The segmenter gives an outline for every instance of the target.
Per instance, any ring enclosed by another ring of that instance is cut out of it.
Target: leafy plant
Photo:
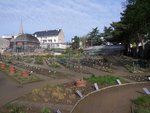
[[[7,105],[6,106],[6,107],[9,112],[7,113],[26,113],[23,109],[25,108],[22,106],[9,104]]]
[[[142,96],[133,101],[135,103],[133,104],[139,105],[145,107],[150,107],[150,96],[146,95]]]
[[[111,85],[116,84],[116,79],[119,79],[119,77],[112,76],[108,75],[102,76],[95,77],[97,76],[93,75],[92,76],[88,78],[83,78],[86,80],[92,83],[99,83],[103,85],[110,84]]]
[[[150,113],[150,96],[148,95],[143,95],[143,96],[136,98],[138,99],[133,100],[134,106],[135,104],[134,112],[137,113]]]
[[[41,113],[52,113],[52,111],[47,107],[45,107],[41,109]]]

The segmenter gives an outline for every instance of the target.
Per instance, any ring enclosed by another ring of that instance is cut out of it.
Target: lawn
[[[85,78],[84,79],[93,84],[93,83],[97,83],[103,85],[113,85],[117,83],[116,80],[116,79],[120,79],[121,82],[125,82],[126,81],[121,78],[114,76],[110,75],[98,76],[92,75],[91,77]]]
[[[134,111],[133,109],[134,113],[150,113],[150,96],[148,95],[144,95],[137,98],[138,99],[133,100],[134,106]]]

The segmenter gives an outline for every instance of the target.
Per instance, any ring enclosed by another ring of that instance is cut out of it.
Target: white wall
[[[53,36],[49,37],[51,36],[47,37],[37,37],[40,43],[40,46],[43,48],[65,48],[63,44],[61,43],[64,43],[64,34],[62,30],[61,30],[57,36]]]

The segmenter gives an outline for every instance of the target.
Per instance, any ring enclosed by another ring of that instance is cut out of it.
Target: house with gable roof
[[[47,49],[60,48],[64,48],[64,43],[65,45],[64,38],[64,33],[62,29],[58,29],[60,30],[53,30],[39,31],[35,32],[33,35],[38,38],[38,39],[40,43],[41,48]]]

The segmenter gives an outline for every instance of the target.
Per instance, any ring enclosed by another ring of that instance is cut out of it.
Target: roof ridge
[[[35,35],[38,37],[40,37],[44,36],[42,37],[47,36],[56,36],[60,33],[61,29],[57,30],[58,29],[53,30],[48,30],[42,31],[38,31],[32,34]]]

